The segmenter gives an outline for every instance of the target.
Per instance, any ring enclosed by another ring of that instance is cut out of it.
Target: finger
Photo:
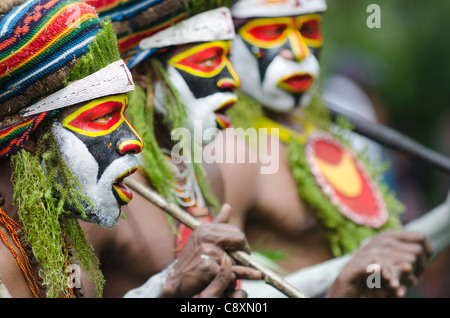
[[[399,250],[397,251],[393,250],[384,256],[393,264],[399,265],[401,264],[405,264],[407,263],[411,265],[411,266],[415,266],[417,261],[417,256],[415,253],[411,253],[406,251]]]
[[[411,269],[405,269],[405,271],[414,271],[417,276],[419,276],[427,269],[429,257],[422,244],[418,244],[396,243],[395,250],[390,251],[390,255],[391,259],[397,263],[408,263],[411,265]]]
[[[393,254],[397,251],[401,252],[405,252],[416,255],[424,254],[424,247],[422,243],[423,242],[404,241],[406,240],[396,239],[392,239],[387,243],[383,246],[388,249],[389,252]]]
[[[231,215],[231,207],[229,204],[225,203],[226,204],[223,204],[219,213],[215,219],[214,222],[217,223],[228,223],[230,219]]]
[[[199,294],[194,297],[198,298],[213,298],[222,297],[229,284],[233,273],[231,261],[225,254],[221,262],[221,267],[220,271],[207,287]]]
[[[262,274],[260,271],[244,266],[237,265],[233,266],[233,272],[235,273],[236,277],[242,279],[246,279],[257,280],[262,279]]]
[[[399,287],[400,283],[400,277],[402,273],[400,268],[398,266],[394,266],[392,263],[388,262],[382,262],[378,265],[380,265],[380,273],[382,278],[389,286],[389,288],[395,289]]]
[[[202,223],[198,228],[197,234],[199,238],[200,236],[202,241],[207,242],[218,245],[225,250],[242,250],[250,254],[250,246],[244,233],[240,229],[233,225],[227,224]]]
[[[403,231],[399,231],[391,232],[392,236],[396,238],[405,242],[416,243],[417,243],[421,244],[429,255],[431,255],[432,251],[432,247],[430,242],[428,238],[422,233],[414,231],[409,231],[405,230]]]

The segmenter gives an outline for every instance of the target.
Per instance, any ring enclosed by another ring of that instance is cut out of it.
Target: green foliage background
[[[411,137],[425,146],[450,156],[450,137],[445,138],[442,129],[450,124],[450,60],[450,1],[434,0],[423,1],[413,0],[327,0],[328,10],[324,15],[323,28],[325,42],[321,57],[323,75],[329,74],[342,65],[341,56],[345,55],[354,61],[363,57],[367,62],[366,75],[371,81],[371,87],[383,102],[389,114],[388,125]],[[449,178],[439,170],[428,166],[419,162],[415,162],[414,176],[421,188],[428,209],[445,200],[448,189]],[[370,29],[366,22],[371,13],[366,10],[370,4],[379,4],[381,11],[381,28]]]

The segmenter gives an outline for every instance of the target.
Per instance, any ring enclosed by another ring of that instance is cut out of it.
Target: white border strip
[[[326,11],[327,7],[325,0],[285,0],[281,1],[267,0],[237,0],[231,10],[233,17],[237,18],[260,17],[269,17],[292,16]]]
[[[119,60],[96,72],[82,79],[75,82],[47,97],[21,111],[21,116],[25,117],[77,104],[83,102],[110,95],[121,94],[134,90],[134,85],[131,74],[124,61]]]
[[[178,23],[148,38],[141,40],[139,47],[142,50],[146,50],[152,48],[161,48],[169,46],[195,42],[202,42],[222,40],[232,40],[235,36],[234,26],[229,8],[224,7],[207,11],[196,15],[188,19]]]

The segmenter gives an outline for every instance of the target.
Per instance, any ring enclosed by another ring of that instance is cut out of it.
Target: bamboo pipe
[[[131,177],[126,179],[125,178],[125,183],[132,189],[180,222],[184,224],[194,231],[201,223],[201,222],[178,206],[170,202],[154,191]],[[266,283],[271,285],[287,296],[293,298],[307,298],[309,297],[301,293],[291,285],[286,282],[277,274],[261,265],[251,258],[251,257],[248,253],[241,251],[227,251],[230,256],[239,263],[257,270],[261,272],[263,279]]]

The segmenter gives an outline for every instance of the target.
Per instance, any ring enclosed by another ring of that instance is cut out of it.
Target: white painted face
[[[230,45],[230,41],[217,41],[194,45],[186,45],[179,47],[173,56],[169,59],[167,69],[169,79],[181,98],[186,108],[187,118],[187,127],[193,129],[196,142],[204,145],[212,140],[203,138],[203,133],[207,128],[223,129],[231,126],[231,122],[225,111],[233,106],[237,100],[237,95],[233,92],[239,85],[240,81],[230,63],[227,57]],[[155,108],[164,113],[164,106],[161,87],[157,85],[155,91]],[[201,122],[201,127],[197,126]]]
[[[241,90],[258,101],[265,107],[273,111],[284,113],[290,112],[296,107],[308,105],[317,87],[320,73],[320,68],[317,56],[322,44],[322,38],[320,30],[321,17],[317,14],[308,14],[291,17],[281,17],[261,18],[236,20],[237,35],[233,42],[230,59],[241,80]]]
[[[92,205],[82,202],[89,222],[94,222],[103,227],[111,227],[117,223],[121,212],[121,206],[130,202],[132,198],[132,191],[124,185],[123,179],[135,171],[139,163],[135,154],[142,150],[142,140],[124,117],[124,113],[127,103],[125,94],[95,100],[81,107],[74,112],[53,123],[53,132],[62,156],[74,176],[81,186],[80,192],[90,200]]]

